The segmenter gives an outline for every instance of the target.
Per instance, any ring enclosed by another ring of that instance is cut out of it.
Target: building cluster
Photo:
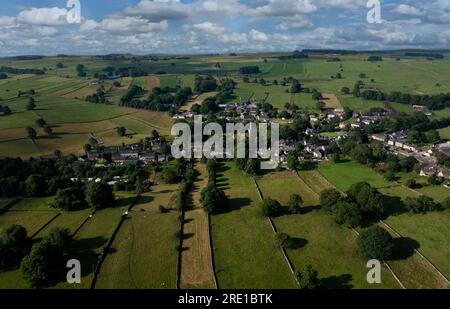
[[[103,160],[109,160],[114,163],[120,165],[136,165],[159,162],[160,163],[164,163],[168,161],[170,157],[163,148],[163,146],[166,142],[159,138],[151,138],[149,137],[142,143],[127,145],[107,147],[100,147],[87,153],[87,160],[99,162]]]
[[[450,172],[447,168],[439,166],[437,163],[437,159],[434,154],[440,150],[435,146],[427,150],[423,150],[418,145],[414,145],[407,142],[408,132],[406,131],[401,131],[390,134],[374,134],[371,136],[372,140],[379,141],[385,144],[387,150],[392,153],[404,156],[413,157],[423,165],[420,175],[428,177],[434,175],[448,179],[450,179]]]

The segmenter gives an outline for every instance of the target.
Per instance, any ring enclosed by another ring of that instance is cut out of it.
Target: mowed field
[[[194,288],[215,288],[214,277],[212,266],[212,262],[211,249],[209,235],[209,223],[207,213],[203,210],[201,202],[201,191],[208,185],[208,175],[205,164],[197,163],[196,168],[199,174],[188,197],[188,208],[185,212],[185,221],[183,231],[184,235],[183,242],[183,249],[181,257],[181,266],[180,287],[185,289]]]
[[[273,233],[267,220],[261,215],[259,207],[260,200],[255,186],[251,178],[236,169],[234,164],[227,163],[219,175],[219,184],[229,198],[229,207],[222,213],[211,217],[212,225],[212,232],[215,264],[219,288],[296,288],[296,283],[284,259],[280,250],[276,245]]]
[[[287,205],[290,195],[297,194],[301,196],[304,202],[303,213],[298,215],[284,215],[273,219],[278,231],[289,234],[294,240],[295,246],[286,252],[297,270],[302,269],[305,265],[310,264],[318,271],[321,282],[325,288],[400,288],[387,269],[383,267],[382,272],[382,285],[371,285],[366,281],[367,269],[365,263],[357,253],[356,237],[351,230],[336,224],[330,216],[320,210],[317,206],[319,204],[318,195],[312,188],[320,188],[327,182],[320,180],[320,176],[309,177],[311,186],[307,185],[303,179],[290,172],[269,174],[257,180],[263,195],[278,200],[283,206]]]

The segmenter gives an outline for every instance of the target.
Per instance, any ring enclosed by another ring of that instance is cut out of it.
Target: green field
[[[273,233],[266,219],[261,216],[259,206],[260,201],[256,188],[251,179],[235,168],[233,164],[226,164],[226,170],[220,178],[220,184],[229,198],[229,208],[224,213],[212,216],[212,232],[216,270],[219,288],[296,288],[296,283],[283,258],[280,250],[276,247],[273,237]]]
[[[368,284],[366,279],[367,269],[364,262],[357,254],[356,237],[349,229],[337,225],[330,216],[314,208],[318,203],[318,195],[296,176],[287,174],[283,175],[272,174],[258,179],[258,183],[264,196],[276,199],[285,206],[291,194],[299,194],[304,201],[304,213],[299,215],[285,215],[274,219],[275,224],[279,231],[288,234],[296,240],[298,248],[286,250],[296,269],[302,269],[306,264],[310,264],[318,271],[321,281],[325,288],[399,288],[391,274],[384,267],[382,271],[382,285],[375,286]]]
[[[169,194],[164,192],[163,188],[155,188],[157,192],[149,193],[141,197],[141,201],[134,208],[145,209],[145,212],[134,211],[124,223],[112,246],[115,252],[108,255],[101,269],[96,288],[152,288],[156,289],[176,287],[177,259],[178,253],[176,249],[178,241],[175,235],[179,228],[178,214],[176,211],[164,214],[158,212],[159,199],[169,200]],[[164,196],[157,198],[159,194]]]
[[[327,164],[320,164],[319,171],[326,179],[332,183],[338,188],[343,191],[347,190],[354,184],[360,182],[366,182],[373,186],[377,188],[386,187],[390,185],[382,176],[372,171],[367,167],[352,161],[336,164],[325,163]]]
[[[413,215],[409,213],[395,214],[390,216],[385,221],[405,237],[410,237],[411,241],[418,243],[418,248],[439,268],[448,275],[449,263],[448,257],[450,253],[442,247],[448,248],[446,236],[448,233],[448,211],[446,212],[435,212],[424,215]],[[320,173],[326,177],[329,181],[342,190],[347,190],[350,186],[347,178],[352,177],[354,183],[361,181],[365,181],[378,188],[382,194],[403,200],[407,197],[418,197],[421,193],[432,197],[440,201],[449,195],[444,190],[449,190],[443,187],[427,185],[420,189],[412,190],[399,184],[386,182],[380,175],[366,167],[351,162],[348,163],[321,165],[319,169]],[[441,286],[445,286],[436,274],[422,258],[415,253],[404,260],[398,261],[389,261],[390,264],[406,286],[412,288],[425,288]],[[387,207],[399,208],[401,201],[394,199]],[[421,280],[413,280],[414,273],[410,268],[415,267],[416,273],[420,273]],[[349,174],[345,174],[342,164],[346,166],[347,173],[351,172],[352,176]],[[404,178],[411,178],[410,174]]]

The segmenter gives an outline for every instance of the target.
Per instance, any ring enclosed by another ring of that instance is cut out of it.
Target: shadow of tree
[[[292,250],[299,249],[300,249],[304,247],[308,244],[308,240],[302,238],[296,237],[291,237],[289,241],[289,249],[294,249]]]
[[[414,254],[414,250],[420,248],[420,243],[417,241],[409,237],[401,237],[399,238],[395,238],[394,241],[394,249],[393,254],[391,259],[394,260],[401,260],[406,259]]]
[[[238,210],[244,207],[251,205],[252,201],[251,199],[247,198],[231,198],[233,199],[229,199],[228,202],[227,208],[219,212],[218,214],[228,213],[234,211]]]
[[[332,276],[325,278],[320,279],[320,284],[323,288],[332,289],[350,289],[354,286],[350,283],[352,279],[352,275],[348,274],[344,274],[342,275],[336,276]]]

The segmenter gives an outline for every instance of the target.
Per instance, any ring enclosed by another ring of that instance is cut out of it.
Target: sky
[[[368,2],[377,2],[378,0],[90,0],[77,0],[80,4],[80,20],[69,18],[75,10],[72,6],[67,7],[68,0],[0,0],[0,56],[25,55],[86,54],[132,53],[137,54],[190,54],[289,51],[315,48],[367,50],[410,48],[437,49],[450,49],[450,0],[380,0],[381,8],[380,23],[368,23],[367,16],[369,11]]]

